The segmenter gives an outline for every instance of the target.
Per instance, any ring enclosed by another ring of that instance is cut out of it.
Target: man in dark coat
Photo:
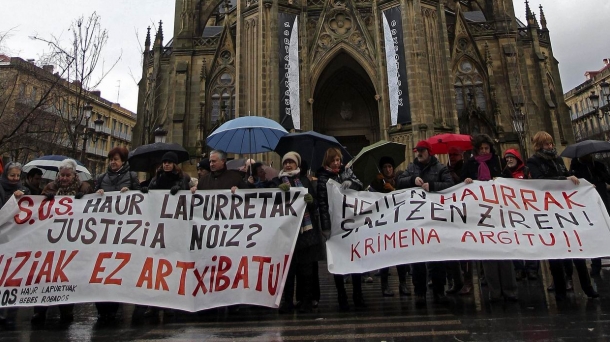
[[[26,180],[24,186],[29,189],[30,193],[30,195],[40,195],[42,191],[40,187],[40,185],[43,173],[39,168],[33,168],[27,173]]]
[[[246,189],[250,187],[244,182],[241,172],[233,170],[228,170],[226,167],[226,153],[221,150],[213,150],[209,156],[209,161],[210,173],[200,179],[196,188],[197,189],[191,188],[192,193],[196,190],[211,190],[230,189],[234,192],[237,188]]]
[[[417,154],[413,162],[409,164],[406,170],[396,178],[396,188],[401,189],[419,187],[428,192],[441,191],[454,185],[452,178],[447,166],[439,162],[437,158],[433,155],[430,144],[422,139],[416,146],[414,150]],[[427,268],[429,269],[435,302],[447,302],[448,300],[444,291],[446,275],[446,264],[442,262],[416,263],[412,265],[413,275],[413,282],[416,298],[416,305],[420,306],[426,304],[427,278]]]
[[[570,166],[570,173],[579,178],[584,178],[590,183],[594,185],[608,212],[609,212],[610,200],[607,189],[607,186],[610,182],[610,175],[604,164],[593,159],[593,155],[591,154],[581,157],[572,159]],[[596,258],[591,260],[591,276],[599,276],[601,271],[601,258]]]

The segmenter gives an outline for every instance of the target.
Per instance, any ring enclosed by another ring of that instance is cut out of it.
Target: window
[[[484,81],[480,73],[470,60],[464,58],[459,64],[454,83],[454,85],[456,96],[456,106],[459,113],[460,113],[470,104],[471,104],[483,111],[486,111],[487,101]]]
[[[32,87],[32,91],[30,95],[31,100],[35,101],[37,98],[37,87]]]
[[[213,125],[220,118],[223,111],[224,111],[224,120],[229,120],[235,118],[235,95],[234,76],[227,72],[225,72],[218,76],[215,81],[211,91],[211,100],[210,121]]]

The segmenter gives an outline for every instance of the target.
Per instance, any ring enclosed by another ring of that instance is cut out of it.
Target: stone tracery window
[[[487,98],[485,90],[485,85],[484,78],[474,64],[467,58],[461,60],[458,65],[454,83],[454,85],[456,96],[456,105],[458,113],[462,113],[470,104],[484,112],[487,110]]]
[[[218,76],[213,83],[210,95],[211,102],[210,121],[213,124],[219,119],[223,110],[225,114],[224,120],[229,120],[235,118],[235,105],[236,101],[234,76],[230,72],[226,71]]]

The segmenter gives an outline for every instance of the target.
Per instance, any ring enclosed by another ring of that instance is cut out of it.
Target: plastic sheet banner
[[[42,196],[25,196],[16,201],[13,196],[0,211],[0,279],[1,307],[47,305],[84,302],[113,301],[157,306],[192,311],[235,304],[252,304],[273,307],[278,306],[305,207],[304,196],[306,189],[293,188],[288,192],[272,190],[218,191],[179,192],[172,196],[166,191],[112,193],[87,195],[81,199],[68,196],[57,196],[51,201]]]
[[[484,182],[476,181],[469,185],[461,184],[437,193],[426,192],[420,188],[405,189],[386,194],[348,190],[342,190],[337,183],[329,181],[328,188],[332,227],[331,236],[326,245],[329,271],[336,274],[359,273],[394,265],[428,261],[457,260],[516,259],[533,260],[567,258],[590,258],[607,256],[610,243],[610,219],[603,203],[594,187],[583,179],[578,187],[570,181],[535,180],[518,180],[498,178],[494,181]]]

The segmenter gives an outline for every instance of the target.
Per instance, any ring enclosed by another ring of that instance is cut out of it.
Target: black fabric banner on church
[[[299,63],[298,40],[298,18],[296,14],[292,14],[280,12],[278,16],[279,18],[278,35],[279,55],[280,107],[280,123],[286,130],[296,129],[300,129],[300,96],[299,91],[300,87],[299,78]]]
[[[394,7],[383,11],[383,16],[384,38],[388,81],[391,123],[392,125],[410,123],[412,122],[410,110],[405,57],[404,39],[401,16],[401,12],[399,7]]]

